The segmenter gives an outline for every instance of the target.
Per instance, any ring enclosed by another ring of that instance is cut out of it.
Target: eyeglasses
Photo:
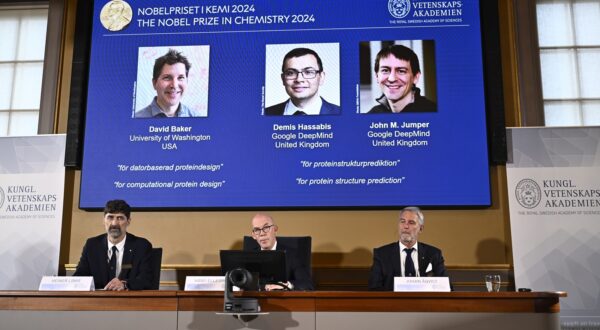
[[[267,225],[261,228],[253,228],[252,230],[252,234],[256,235],[260,235],[261,232],[265,234],[268,234],[266,233],[270,232],[271,228],[275,226],[276,225]]]
[[[297,79],[298,75],[301,74],[303,78],[308,79],[313,79],[321,72],[320,70],[312,69],[305,69],[301,71],[300,71],[293,69],[288,69],[283,72],[283,75],[284,79],[289,80]]]

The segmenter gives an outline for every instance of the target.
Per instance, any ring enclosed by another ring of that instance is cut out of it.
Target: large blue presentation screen
[[[136,208],[161,209],[344,208],[418,206],[489,206],[490,188],[479,2],[474,0],[445,1],[427,0],[272,1],[115,0],[94,2],[80,201],[80,208],[100,208],[108,199],[123,198]]]

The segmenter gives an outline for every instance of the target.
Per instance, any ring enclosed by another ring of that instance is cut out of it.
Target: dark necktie
[[[303,111],[297,110],[299,111],[294,112],[293,115],[305,115],[307,114]]]
[[[112,254],[108,264],[109,268],[109,281],[115,278],[116,276],[117,255],[117,248],[118,247],[114,246],[112,248]]]
[[[404,251],[406,252],[405,265],[405,277],[415,277],[416,275],[415,267],[413,261],[412,256],[412,252],[415,248],[405,248]]]

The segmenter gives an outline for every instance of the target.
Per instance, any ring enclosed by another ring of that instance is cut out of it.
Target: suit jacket
[[[322,104],[319,115],[338,115],[342,112],[340,106],[330,103],[321,97]],[[265,115],[273,116],[278,115],[283,115],[285,110],[286,105],[289,99],[284,102],[271,106],[265,109]]]
[[[285,251],[286,255],[286,269],[288,281],[293,284],[294,290],[305,291],[315,290],[312,280],[309,269],[309,265],[306,265],[300,262],[301,258],[298,258],[298,251],[295,249],[283,244],[278,240],[276,250],[281,251]],[[261,247],[258,247],[253,250],[259,251]]]
[[[138,237],[130,233],[127,233],[124,249],[121,271],[119,278],[127,281],[127,287],[132,290],[137,290],[150,289],[152,284],[153,275],[151,265],[151,256],[152,246],[150,242],[144,238]],[[76,269],[74,276],[93,276],[96,289],[104,288],[111,279],[108,278],[108,265],[107,254],[108,248],[107,233],[88,239],[84,245],[81,257]]]
[[[400,257],[400,250],[398,241],[374,249],[373,256],[373,264],[370,271],[368,286],[369,290],[393,291],[394,277],[403,276],[401,272]],[[444,261],[441,250],[430,245],[418,242],[418,264],[420,276],[430,276],[443,277],[448,276],[445,268]],[[427,268],[430,263],[433,269],[429,272],[426,272]]]

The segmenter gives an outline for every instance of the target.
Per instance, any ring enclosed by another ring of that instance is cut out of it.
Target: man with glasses
[[[88,239],[85,245],[79,262],[73,276],[93,276],[96,289],[120,291],[129,289],[134,290],[150,289],[153,277],[151,266],[151,256],[152,246],[150,242],[144,238],[138,237],[126,231],[131,222],[130,214],[132,209],[124,200],[112,200],[107,202],[104,211],[104,225],[106,233]]]
[[[261,250],[278,250],[286,252],[286,263],[288,282],[282,284],[286,287],[292,290],[314,290],[314,288],[309,271],[306,265],[301,264],[297,256],[298,251],[290,247],[277,242],[276,235],[278,228],[271,216],[264,214],[256,214],[252,220],[252,236],[257,242]],[[279,290],[283,288],[281,285],[273,284],[267,284],[264,289],[268,291],[275,290]]]
[[[281,78],[287,94],[290,96],[287,101],[265,108],[265,115],[338,115],[341,111],[340,107],[328,102],[319,95],[319,87],[325,83],[325,74],[321,60],[318,54],[313,50],[306,48],[295,48],[287,53],[284,57],[283,61]]]
[[[373,253],[373,263],[370,272],[368,284],[369,290],[376,290],[393,291],[394,277],[427,277],[431,276],[440,277],[448,277],[441,250],[428,244],[417,242],[418,235],[423,231],[424,225],[424,218],[423,214],[418,207],[406,207],[400,213],[398,223],[398,231],[399,241],[394,242],[375,249]]]
[[[400,45],[393,45],[380,50],[376,57],[374,68],[376,78],[383,95],[376,100],[378,104],[371,109],[368,113],[433,112],[437,110],[436,104],[423,96],[420,95],[420,89],[416,87],[421,75],[419,60],[416,54],[410,48]]]

